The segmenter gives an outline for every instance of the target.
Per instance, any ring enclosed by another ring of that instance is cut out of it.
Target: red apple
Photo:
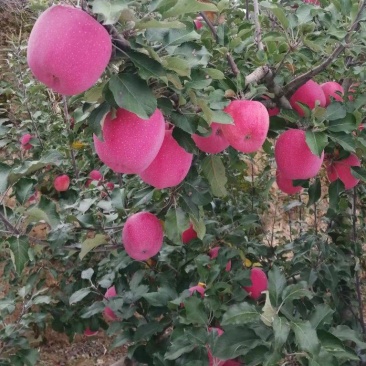
[[[191,297],[194,293],[198,292],[203,299],[205,292],[205,288],[199,284],[198,285],[190,287],[189,290]]]
[[[203,18],[199,16],[200,17],[196,17],[193,21],[194,24],[196,29],[197,30],[201,29],[203,26],[203,22],[202,24]]]
[[[314,109],[317,101],[319,102],[321,107],[325,107],[326,103],[326,98],[322,89],[321,86],[312,80],[310,80],[296,90],[294,94],[290,97],[290,103],[292,107],[300,116],[304,116],[304,112],[300,106],[297,102],[301,102],[303,104],[307,105],[311,110]]]
[[[295,194],[301,192],[303,188],[300,186],[294,186],[293,184],[293,180],[287,178],[283,176],[279,170],[277,170],[276,173],[276,182],[279,189],[283,192],[290,195]]]
[[[89,328],[86,328],[84,332],[84,335],[88,337],[94,336],[99,332],[97,331],[93,331]]]
[[[101,181],[103,178],[102,174],[97,170],[93,170],[89,173],[89,177],[92,179],[88,179],[85,185],[87,186],[85,187],[89,187],[89,186],[92,182],[93,181]],[[99,182],[98,186],[100,184]]]
[[[251,269],[251,273],[250,277],[252,284],[251,286],[245,286],[243,287],[250,297],[256,300],[260,297],[262,292],[267,290],[268,286],[268,281],[267,277],[265,273],[262,269],[255,267]]]
[[[228,124],[222,125],[221,129],[225,137],[232,147],[239,151],[246,153],[254,152],[260,149],[266,138],[269,127],[269,117],[267,109],[265,108],[263,104],[257,101],[241,100],[234,100],[223,110],[233,117],[234,124]]]
[[[350,189],[354,187],[359,183],[359,179],[358,179],[352,175],[351,170],[351,166],[361,166],[361,163],[358,157],[354,154],[351,154],[345,159],[331,162],[330,164],[327,164],[327,174],[330,182],[336,181],[334,180],[340,179],[344,184],[346,189]]]
[[[141,261],[146,260],[156,255],[161,249],[163,242],[163,235],[164,235],[162,226],[158,218],[154,215],[148,212],[140,212],[135,214],[134,214],[127,219],[122,232],[122,239],[124,247],[128,255],[133,259]]]
[[[320,5],[320,4],[319,0],[303,0],[304,3],[308,3],[316,5]]]
[[[54,179],[54,188],[58,191],[60,192],[67,191],[69,187],[70,183],[70,179],[68,175],[60,175]]]
[[[43,12],[34,25],[29,38],[27,52],[27,59],[29,67],[36,78],[50,88],[59,93],[66,95],[73,95],[81,93],[91,87],[100,77],[108,64],[111,55],[112,45],[110,36],[103,26],[83,10],[67,5],[54,5]]]
[[[24,150],[30,150],[33,146],[28,142],[34,137],[31,134],[26,134],[21,137],[20,142]]]
[[[343,87],[338,83],[336,82],[327,82],[320,85],[324,93],[326,99],[326,103],[325,106],[328,106],[331,102],[331,97],[332,97],[337,101],[343,101],[343,97],[344,91]]]
[[[278,169],[285,178],[293,180],[300,179],[308,179],[317,175],[321,167],[324,157],[324,151],[320,157],[314,155],[311,151],[306,142],[306,135],[304,131],[297,129],[289,129],[280,135],[275,146],[275,158]]]
[[[206,137],[203,137],[193,133],[192,138],[196,145],[201,151],[214,154],[219,153],[226,149],[229,145],[229,143],[223,135],[221,128],[222,125],[218,123],[212,123],[210,127],[211,127],[212,131],[210,135]]]
[[[103,312],[103,313],[105,317],[108,321],[113,321],[118,319],[117,315],[114,312],[111,308],[106,306]],[[117,296],[117,292],[116,291],[115,286],[111,286],[113,287],[108,288],[104,296],[105,296],[106,299],[109,299],[114,297]]]
[[[104,141],[100,141],[94,134],[94,141],[95,149],[101,161],[117,173],[135,174],[139,174],[150,165],[158,153],[164,139],[165,125],[164,117],[158,108],[151,117],[146,120],[140,118],[135,114],[121,108],[117,110],[116,118],[112,120],[112,115],[110,112],[106,117],[102,128]]]
[[[107,182],[106,185],[107,189],[112,190],[114,189],[114,183],[112,182]]]
[[[193,225],[192,223],[191,223],[188,229],[183,232],[182,235],[182,242],[185,244],[191,241],[192,240],[197,238],[197,232],[194,230]]]
[[[141,179],[146,183],[151,185],[156,188],[160,189],[177,186],[184,180],[191,166],[193,155],[189,153],[179,145],[172,135],[172,130],[166,130],[164,140],[160,149],[154,160],[152,162],[140,175]]]
[[[268,113],[270,117],[278,115],[280,112],[280,108],[276,107],[274,108],[267,108]],[[262,97],[266,100],[270,100],[271,99],[267,96],[265,95]]]
[[[218,253],[221,248],[218,246],[211,249],[210,249],[209,253],[210,259],[214,259],[218,257]],[[228,272],[231,270],[231,261],[230,259],[227,263],[225,270]]]

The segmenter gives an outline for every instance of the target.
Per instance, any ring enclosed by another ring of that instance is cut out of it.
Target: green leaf
[[[289,22],[284,10],[277,5],[270,3],[266,1],[262,1],[260,4],[261,7],[268,9],[273,12],[273,13],[277,18],[283,27],[286,29],[289,27]]]
[[[189,353],[190,352],[197,347],[197,345],[192,337],[189,337],[189,334],[184,333],[181,337],[172,339],[171,344],[164,356],[165,360],[174,360],[178,358],[185,353]]]
[[[321,183],[320,178],[316,177],[315,182],[310,186],[308,190],[309,196],[307,207],[309,207],[317,202],[321,197]]]
[[[162,14],[166,18],[171,17],[175,17],[190,13],[198,13],[202,11],[207,11],[216,12],[218,11],[217,7],[213,4],[200,2],[196,0],[178,0],[174,6],[170,9]]]
[[[178,127],[189,134],[193,134],[196,132],[197,126],[197,122],[194,115],[184,115],[176,112],[172,112],[174,113],[171,113],[171,121]]]
[[[319,342],[317,334],[315,330],[311,325],[310,321],[301,321],[297,322],[290,322],[291,327],[295,334],[295,337],[300,349],[311,353],[312,354],[316,354],[319,349]]]
[[[102,15],[101,16],[104,24],[108,25],[113,24],[117,22],[123,10],[128,8],[129,1],[123,0],[93,0],[92,5],[93,9],[93,13]]]
[[[165,70],[160,63],[146,55],[142,53],[131,50],[125,51],[131,60],[140,70],[144,75],[146,79],[151,78],[149,77],[160,78],[166,76]]]
[[[366,182],[366,169],[361,167],[355,166],[351,166],[351,172],[354,177],[361,180],[362,181]]]
[[[189,221],[188,217],[184,211],[179,207],[175,208],[171,207],[167,213],[165,218],[164,229],[166,236],[172,241],[177,244],[182,242],[182,234],[185,229],[189,227]]]
[[[142,21],[136,23],[135,26],[136,29],[140,29],[159,28],[168,29],[175,28],[177,29],[186,28],[185,24],[182,23],[176,20],[172,21],[167,21],[152,19],[148,20]]]
[[[269,293],[271,298],[271,302],[277,307],[280,303],[280,299],[283,291],[287,283],[286,278],[280,268],[276,266],[273,266],[271,270],[269,271],[268,276],[268,285]]]
[[[179,145],[183,148],[189,153],[196,153],[197,151],[197,147],[193,139],[192,138],[190,133],[188,133],[177,127],[175,127],[172,134],[173,138],[177,141]]]
[[[343,118],[336,119],[331,121],[329,124],[328,130],[334,132],[349,132],[349,133],[355,130],[357,121],[354,115],[349,113]]]
[[[87,270],[82,271],[81,276],[82,279],[92,280],[91,279],[94,273],[94,270],[92,268],[88,268]]]
[[[107,244],[107,237],[103,234],[96,234],[94,238],[89,238],[83,241],[81,245],[81,250],[79,254],[79,258],[82,260],[90,251],[99,246],[105,244]]]
[[[284,289],[284,290],[282,294],[282,303],[284,304],[290,302],[294,300],[304,298],[302,297],[312,298],[312,294],[307,288],[308,284],[304,281],[298,282],[300,283],[290,285]]]
[[[278,315],[274,316],[273,324],[273,328],[275,341],[274,346],[276,350],[281,350],[281,349],[286,342],[290,331],[290,326],[287,320],[283,317],[277,316]]]
[[[328,193],[329,191],[329,207],[335,210],[337,210],[341,193],[344,192],[345,188],[344,184],[341,180],[337,179],[336,181],[330,183]]]
[[[165,63],[165,67],[169,70],[175,71],[179,76],[185,76],[189,77],[191,72],[191,69],[189,63],[185,60],[180,57],[170,56],[168,56],[164,58]]]
[[[141,325],[137,328],[135,333],[134,336],[134,341],[148,340],[156,333],[160,332],[164,329],[164,325],[158,322],[154,321],[151,322],[146,324]]]
[[[343,341],[351,341],[355,343],[360,349],[366,349],[366,343],[360,340],[359,335],[356,331],[352,329],[345,325],[339,325],[335,328],[332,328],[331,331],[332,334],[337,337]]]
[[[37,180],[29,178],[23,177],[14,185],[15,193],[15,194],[17,201],[23,205],[29,198],[31,196],[33,189],[37,182]]]
[[[39,203],[37,207],[33,207],[29,209],[25,212],[28,216],[27,221],[28,223],[33,221],[38,222],[43,220],[49,224],[53,229],[57,227],[60,223],[60,218],[58,213],[56,204],[51,200],[43,195],[42,195]]]
[[[5,164],[0,162],[0,194],[6,191],[8,183],[8,177],[11,170],[11,167]]]
[[[177,297],[176,293],[172,288],[168,287],[160,287],[157,292],[151,292],[143,295],[143,297],[149,304],[153,306],[158,307],[166,306],[168,303],[170,301]]]
[[[256,310],[254,306],[248,303],[244,302],[243,303],[232,305],[228,310],[223,316],[221,324],[224,325],[231,325],[229,324],[237,325],[241,325],[250,323],[258,321],[260,318],[260,313]]]
[[[326,134],[322,132],[313,132],[312,130],[308,130],[307,132],[306,130],[306,142],[310,149],[313,153],[314,154],[320,157],[325,147],[328,143],[328,138]]]
[[[89,117],[88,118],[88,125],[92,133],[96,135],[99,139],[103,140],[102,131],[102,125],[106,116],[110,111],[112,107],[106,102],[104,102],[101,104],[91,112]]]
[[[185,298],[184,304],[186,312],[186,317],[189,325],[190,324],[194,324],[207,325],[208,321],[208,316],[205,311],[205,309],[203,303],[201,299],[195,296],[193,296],[186,299]]]
[[[342,120],[346,117],[347,113],[347,111],[343,103],[335,102],[333,102],[327,107],[326,112],[326,118],[330,121],[337,121]],[[351,114],[347,115],[353,117],[353,115]]]
[[[217,69],[207,68],[203,71],[213,79],[217,80],[221,80],[225,79],[225,74],[221,71]]]
[[[332,140],[342,146],[346,151],[355,152],[355,142],[352,136],[352,135],[343,132],[333,133],[331,132],[329,135],[331,139]]]
[[[72,294],[69,300],[69,304],[72,305],[78,302],[79,302],[85,298],[91,291],[91,289],[89,288],[83,288],[79,290]]]
[[[309,320],[312,325],[312,327],[316,329],[321,326],[325,324],[331,324],[332,320],[332,315],[334,314],[334,310],[327,304],[318,304],[320,305],[316,305],[315,311],[311,314],[311,316]]]
[[[222,161],[220,156],[216,155],[210,155],[205,158],[202,163],[202,169],[203,173],[209,182],[212,190],[213,195],[217,197],[223,197],[227,195],[227,191],[225,187],[227,180],[225,167]]]
[[[29,259],[28,251],[30,247],[28,237],[25,235],[21,236],[13,236],[7,239],[9,246],[12,261],[16,272],[20,275]]]
[[[211,111],[212,113],[212,121],[217,123],[224,124],[233,124],[233,120],[231,116],[226,113],[222,111]]]
[[[109,82],[109,87],[112,92],[118,106],[138,115],[141,119],[148,119],[155,111],[157,107],[157,102],[151,90],[148,86],[145,81],[144,81],[136,75],[132,74],[124,74],[120,75],[113,75]]]
[[[268,326],[272,326],[273,320],[274,317],[276,313],[276,309],[274,309],[271,303],[269,294],[268,290],[263,292],[267,295],[266,296],[265,304],[262,309],[262,313],[260,317],[264,324]]]

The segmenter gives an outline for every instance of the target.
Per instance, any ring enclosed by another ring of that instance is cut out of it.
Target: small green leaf
[[[325,304],[318,304],[320,305],[316,305],[315,311],[311,314],[310,321],[310,322],[315,329],[326,324],[331,324],[332,320],[332,316],[334,313],[334,311],[329,305]]]
[[[8,182],[8,177],[11,170],[11,167],[5,164],[0,162],[0,194],[6,191]]]
[[[275,15],[285,30],[286,29],[289,27],[289,23],[288,18],[285,13],[283,9],[276,4],[276,5],[267,1],[262,1],[260,4],[261,7],[268,9]]]
[[[309,196],[307,207],[309,207],[317,202],[321,197],[321,183],[320,178],[317,177],[312,185],[311,184],[308,190]]]
[[[337,179],[336,181],[330,183],[329,188],[329,207],[335,210],[337,210],[341,193],[344,192],[345,188],[344,184],[341,180]]]
[[[273,320],[274,317],[276,313],[276,309],[274,309],[271,303],[269,293],[268,291],[266,291],[262,292],[266,294],[266,299],[265,304],[262,309],[262,313],[260,317],[264,324],[268,326],[272,326]]]
[[[325,147],[328,143],[328,138],[326,134],[322,132],[313,132],[312,130],[308,130],[307,132],[306,130],[306,142],[313,154],[314,154],[320,157]]]
[[[188,324],[195,324],[206,325],[208,322],[208,316],[205,311],[205,309],[203,303],[201,299],[195,296],[191,296],[193,297],[186,298],[184,302],[185,309],[187,314],[186,319],[188,322]]]
[[[180,57],[170,56],[166,56],[164,60],[165,62],[165,67],[169,70],[175,71],[179,76],[190,76],[191,70],[189,63],[185,60]]]
[[[87,270],[82,271],[81,276],[82,279],[92,280],[91,279],[94,273],[94,270],[92,268],[88,268]]]
[[[132,61],[140,70],[145,75],[146,79],[150,78],[151,77],[157,78],[161,78],[166,75],[165,71],[161,64],[155,60],[146,55],[142,53],[131,50],[127,51],[126,52],[126,53]]]
[[[349,113],[345,117],[336,119],[335,120],[331,120],[329,124],[328,130],[334,132],[349,132],[349,133],[355,130],[357,121],[354,115]]]
[[[156,321],[153,321],[146,324],[143,324],[137,328],[134,334],[134,341],[148,340],[155,334],[162,331],[164,329],[164,325]]]
[[[341,121],[346,118],[347,111],[344,105],[344,104],[337,102],[333,102],[327,107],[326,112],[326,118],[330,121],[335,121],[333,122]],[[339,131],[335,131],[333,132],[344,131],[342,130],[337,130]],[[353,117],[353,115],[351,114],[347,115]]]
[[[99,139],[103,140],[102,131],[102,125],[106,116],[110,111],[112,107],[106,102],[104,102],[101,104],[91,112],[89,117],[88,118],[88,125],[92,133],[96,135]]]
[[[311,325],[310,321],[301,321],[297,322],[290,322],[291,327],[295,334],[295,337],[300,349],[311,353],[312,354],[316,354],[319,349],[319,342],[317,334],[315,330]]]
[[[190,134],[177,127],[175,127],[172,134],[173,138],[177,141],[179,145],[183,148],[189,153],[196,153],[197,151],[197,147],[195,143]]]
[[[79,254],[79,258],[82,259],[87,255],[90,251],[99,246],[107,243],[107,237],[103,234],[96,234],[94,238],[89,238],[83,241],[81,245],[81,250]]]
[[[362,181],[366,182],[366,169],[361,167],[355,166],[351,166],[351,172],[354,177],[361,180]]]
[[[223,80],[225,77],[224,73],[222,71],[215,69],[209,68],[207,68],[203,71],[213,79],[218,80]]]
[[[182,242],[182,234],[185,229],[189,227],[189,221],[188,217],[184,211],[179,207],[175,208],[171,207],[167,213],[165,218],[164,229],[166,236],[172,241],[177,244]]]
[[[244,302],[243,303],[232,305],[228,310],[223,316],[222,325],[231,325],[229,324],[238,325],[243,325],[249,323],[258,321],[260,318],[260,313],[256,310],[254,306],[248,303]]]
[[[271,270],[269,271],[268,276],[268,284],[269,293],[271,298],[271,302],[277,307],[280,303],[280,299],[283,291],[286,285],[286,278],[280,268],[276,266],[273,266]]]
[[[227,191],[225,187],[227,180],[225,167],[222,161],[220,156],[216,155],[210,155],[205,158],[202,163],[202,169],[203,173],[209,182],[212,190],[213,195],[217,197],[223,197],[227,195]]]
[[[290,326],[287,320],[283,317],[276,315],[273,320],[273,329],[274,333],[275,343],[274,345],[276,350],[280,350],[286,342],[290,331]]]
[[[157,105],[157,101],[148,85],[141,78],[134,74],[121,74],[119,75],[113,75],[109,82],[109,87],[112,92],[118,106],[138,115],[141,119],[147,119],[155,112]]]
[[[76,303],[81,301],[82,300],[91,292],[90,288],[83,288],[79,290],[72,294],[69,300],[69,304],[72,305]]]
[[[93,13],[102,15],[101,16],[104,24],[108,25],[116,23],[119,19],[123,10],[128,8],[129,1],[123,0],[93,0],[92,5],[93,9]]]
[[[28,236],[24,235],[22,236],[13,236],[7,239],[9,244],[9,248],[11,253],[11,258],[16,272],[20,275],[29,259],[28,251],[30,247],[29,242]]]
[[[209,3],[200,2],[196,0],[178,0],[174,6],[170,9],[163,13],[163,16],[166,18],[171,17],[175,17],[190,13],[196,14],[202,11],[207,11],[216,12],[218,11],[217,7],[213,4]]]
[[[167,21],[152,19],[148,19],[150,20],[141,21],[136,23],[135,28],[138,29],[161,28],[166,29],[168,29],[174,28],[179,29],[186,28],[185,24],[182,23],[176,20],[172,21]]]
[[[290,285],[284,289],[284,290],[282,294],[282,303],[284,304],[290,302],[294,300],[304,298],[302,297],[312,298],[312,294],[307,288],[308,284],[304,281],[298,282],[300,283]]]
[[[347,151],[354,152],[355,150],[355,142],[352,136],[353,135],[348,134],[344,132],[340,132],[336,133],[331,132],[329,135],[331,139],[332,140],[340,145]]]
[[[14,185],[15,193],[16,198],[19,203],[23,204],[28,200],[32,193],[33,189],[37,182],[37,180],[25,177],[23,177]]]

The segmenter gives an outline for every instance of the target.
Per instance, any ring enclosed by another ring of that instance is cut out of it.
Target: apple
[[[268,281],[267,277],[265,273],[262,269],[255,267],[250,270],[252,271],[251,272],[250,277],[252,284],[251,286],[244,286],[245,291],[248,292],[249,296],[255,300],[256,300],[260,297],[262,292],[267,290],[268,286]]]
[[[114,183],[112,182],[107,182],[106,185],[107,189],[112,190],[114,189]]]
[[[305,131],[297,129],[289,129],[281,134],[277,140],[274,153],[278,169],[285,178],[293,180],[300,179],[308,179],[317,175],[321,167],[324,157],[324,151],[320,157],[312,153],[306,142],[306,136]]]
[[[218,246],[211,249],[210,249],[209,253],[210,259],[214,259],[218,257],[218,253],[221,248]],[[228,273],[231,269],[231,264],[232,266],[231,260],[229,260],[226,265],[225,271],[226,270]]]
[[[234,124],[228,124],[222,125],[221,129],[225,137],[232,147],[241,152],[248,153],[254,152],[260,149],[266,138],[269,127],[269,115],[267,110],[262,103],[257,101],[241,100],[234,100],[223,110],[233,118]]]
[[[289,179],[283,176],[279,170],[278,169],[276,172],[276,182],[279,189],[283,192],[290,195],[298,193],[302,191],[304,189],[300,186],[294,186],[293,183],[292,179]]]
[[[223,135],[221,128],[222,125],[218,123],[212,123],[210,127],[211,127],[212,131],[210,135],[206,137],[203,137],[193,133],[192,138],[196,145],[201,151],[214,154],[219,153],[226,149],[229,145],[229,143]]]
[[[57,176],[54,180],[54,188],[58,191],[60,192],[67,191],[69,187],[70,183],[70,179],[68,175],[64,174],[64,175]]]
[[[182,233],[182,242],[185,244],[191,241],[192,240],[197,238],[197,232],[194,230],[193,225],[191,222],[189,228]]]
[[[165,136],[163,142],[159,151],[152,163],[140,174],[141,179],[146,183],[151,185],[156,188],[162,189],[179,185],[187,175],[192,163],[193,155],[189,153],[179,145],[172,135],[173,130],[165,130]]]
[[[326,98],[322,89],[321,86],[312,80],[309,80],[303,85],[295,91],[295,92],[290,98],[290,103],[293,109],[302,117],[304,116],[304,112],[298,103],[299,102],[308,106],[311,110],[315,108],[316,102],[319,102],[321,107],[326,107]]]
[[[92,182],[93,181],[101,181],[103,178],[102,174],[97,170],[93,170],[89,173],[89,177],[92,179],[88,179],[85,185],[87,186],[85,187],[89,187],[89,186]]]
[[[104,141],[99,140],[98,136],[93,135],[95,149],[101,161],[108,166],[114,171],[119,173],[134,174],[140,173],[150,165],[158,153],[163,142],[165,129],[165,123],[164,118],[160,110],[156,109],[152,116],[146,120],[142,119],[135,114],[119,107],[116,113],[116,118],[112,120],[112,113],[107,114],[102,129]]]
[[[274,108],[267,108],[268,113],[270,117],[278,115],[280,112],[280,108],[276,107]],[[268,100],[269,100],[271,99],[267,96],[265,95],[264,94],[263,99]]]
[[[113,321],[118,319],[117,315],[114,312],[110,307],[106,306],[103,312],[103,313],[105,317],[108,321]],[[117,292],[116,291],[115,286],[111,286],[113,287],[108,288],[104,296],[107,299],[113,298],[113,297],[117,296]]]
[[[28,41],[27,56],[28,64],[33,74],[37,79],[56,92],[66,95],[75,95],[83,92],[96,83],[104,71],[111,57],[112,47],[111,37],[103,26],[81,9],[66,5],[54,5],[41,14],[34,25]]]
[[[158,218],[154,215],[148,212],[139,212],[128,217],[122,231],[122,239],[124,247],[128,255],[133,259],[141,261],[146,260],[156,255],[161,249],[163,242],[163,228]]]
[[[191,297],[194,293],[198,292],[203,299],[205,292],[205,288],[199,284],[198,285],[190,287],[189,289],[190,295]]]
[[[238,361],[234,360],[230,360],[226,361],[223,365],[224,366],[239,366],[243,365]]]
[[[209,366],[223,366],[226,362],[226,361],[213,356],[211,351],[208,345],[206,346],[208,353]],[[213,332],[217,332],[218,336],[221,336],[224,332],[222,329],[214,327],[209,327],[208,329],[209,333]]]
[[[320,4],[319,0],[303,0],[304,3],[308,3],[316,5],[320,5]]]
[[[328,106],[331,102],[331,97],[332,97],[337,101],[343,101],[344,88],[339,84],[340,83],[330,81],[325,83],[321,84],[320,85],[324,93],[326,99],[326,103],[325,106]]]
[[[202,24],[203,18],[199,16],[197,17],[193,20],[194,26],[195,24],[195,29],[198,30],[202,28],[203,26],[203,22]]]
[[[25,150],[29,150],[34,146],[29,143],[29,141],[34,137],[30,134],[25,134],[21,137],[20,142],[21,144],[23,149]]]
[[[327,171],[328,179],[332,182],[338,179],[342,181],[345,186],[345,189],[350,189],[354,187],[359,183],[359,179],[358,179],[352,175],[351,168],[353,166],[361,166],[361,163],[358,157],[354,154],[350,154],[347,158],[340,160],[331,162],[327,164]]]
[[[89,328],[86,328],[84,332],[84,335],[88,337],[94,336],[99,332],[97,331],[93,331]]]

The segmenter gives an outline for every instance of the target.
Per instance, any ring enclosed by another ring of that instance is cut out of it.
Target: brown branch
[[[270,92],[275,94],[275,96],[274,100],[278,107],[286,109],[292,109],[292,107],[289,101],[285,95],[284,94],[283,88],[274,82],[274,79],[275,75],[270,68],[265,76],[265,81],[267,88]]]
[[[262,44],[261,28],[259,20],[259,9],[258,0],[253,0],[254,12],[255,33],[255,41],[257,45],[259,51],[263,51],[264,49],[263,42]]]
[[[309,80],[318,74],[323,71],[335,61],[338,57],[347,47],[351,41],[352,34],[358,27],[359,23],[362,19],[362,14],[365,9],[366,5],[366,0],[364,0],[359,10],[355,20],[349,29],[343,41],[339,43],[330,56],[319,65],[305,73],[297,77],[287,84],[284,88],[284,93],[288,99],[300,86],[301,86]]]
[[[258,82],[265,78],[265,77],[270,71],[270,70],[269,66],[265,65],[266,66],[261,66],[256,69],[250,74],[245,77],[245,83],[246,85],[254,82]]]
[[[10,222],[0,211],[0,220],[4,223],[5,227],[7,227],[13,234],[20,235],[20,231],[12,224]]]

